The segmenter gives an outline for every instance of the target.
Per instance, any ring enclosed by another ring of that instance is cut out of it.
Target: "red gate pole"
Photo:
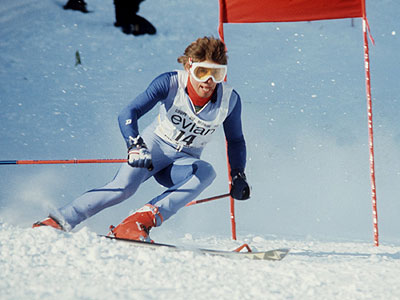
[[[373,131],[372,106],[371,88],[370,77],[370,65],[369,54],[368,37],[368,33],[369,27],[365,12],[365,5],[364,8],[364,16],[362,22],[363,26],[364,48],[364,55],[366,83],[367,106],[368,120],[369,149],[370,165],[370,174],[371,186],[372,204],[373,222],[374,238],[374,242],[375,246],[379,246],[378,220],[377,207],[376,185],[375,180],[374,145]],[[373,39],[371,38],[371,39],[373,43]]]
[[[218,32],[220,40],[224,43],[226,49],[226,44],[225,45],[224,39],[223,21],[222,21],[224,18],[223,14],[226,10],[224,7],[224,1],[220,0],[219,3],[219,21]],[[231,196],[230,199],[230,215],[231,221],[232,239],[235,240],[237,239],[236,234],[235,208],[234,201],[234,200]],[[228,172],[229,182],[229,190],[231,189],[232,179],[230,173],[231,170],[229,162],[228,153],[227,155]],[[226,143],[226,149],[229,149],[227,148],[227,144]]]
[[[235,201],[233,197],[231,195],[230,198],[230,211],[231,225],[232,235],[232,239],[235,240],[237,239],[236,234],[236,229],[235,210]],[[231,190],[232,185],[231,168],[229,163],[229,159],[227,154],[228,173],[229,181],[229,190]],[[226,149],[227,147],[227,142],[226,144]]]

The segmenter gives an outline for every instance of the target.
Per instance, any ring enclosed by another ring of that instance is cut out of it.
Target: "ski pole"
[[[24,164],[72,164],[93,163],[122,163],[127,162],[127,159],[70,159],[68,160],[2,160],[0,161],[0,165],[14,165],[19,164],[17,165]]]
[[[186,206],[190,206],[192,205],[206,202],[219,199],[227,197],[231,196],[229,195],[231,194],[227,193],[225,194],[224,194],[212,197],[199,200],[194,200],[185,205]]]
[[[0,161],[0,165],[14,165],[19,164],[17,165],[26,164],[30,165],[35,164],[78,164],[99,163],[126,163],[128,159],[71,159],[67,160],[2,160]],[[147,168],[150,172],[154,169],[153,165],[151,165]]]

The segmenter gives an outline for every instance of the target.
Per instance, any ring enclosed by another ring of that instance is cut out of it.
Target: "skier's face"
[[[189,72],[189,79],[194,89],[198,95],[199,97],[204,98],[210,97],[213,93],[216,87],[217,83],[216,84],[210,76],[207,81],[203,82],[200,82],[195,79]],[[211,64],[215,62],[207,61],[207,60],[203,62],[206,62]]]

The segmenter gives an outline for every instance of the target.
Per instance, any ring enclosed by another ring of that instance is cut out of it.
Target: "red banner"
[[[220,23],[246,23],[269,22],[280,22],[307,21],[327,19],[349,18],[364,17],[365,0],[219,0],[220,8]]]

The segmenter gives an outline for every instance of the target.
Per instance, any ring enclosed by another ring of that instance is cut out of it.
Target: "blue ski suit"
[[[216,173],[210,164],[200,159],[203,148],[212,136],[218,126],[222,123],[227,143],[229,160],[232,170],[244,171],[246,159],[246,146],[242,131],[241,118],[241,103],[239,95],[226,83],[217,84],[211,100],[197,113],[186,90],[188,75],[186,71],[175,71],[162,74],[152,81],[148,88],[134,99],[120,114],[118,118],[121,132],[129,148],[132,137],[139,136],[138,119],[152,109],[156,104],[160,103],[160,112],[156,119],[141,134],[151,154],[154,168],[150,170],[143,168],[134,168],[126,163],[122,164],[113,180],[102,187],[90,190],[57,211],[54,215],[63,225],[66,229],[70,230],[86,219],[106,208],[117,204],[132,196],[141,184],[152,176],[161,184],[166,187],[166,191],[147,202],[158,207],[164,221],[174,215],[178,210],[197,197],[214,180]]]

